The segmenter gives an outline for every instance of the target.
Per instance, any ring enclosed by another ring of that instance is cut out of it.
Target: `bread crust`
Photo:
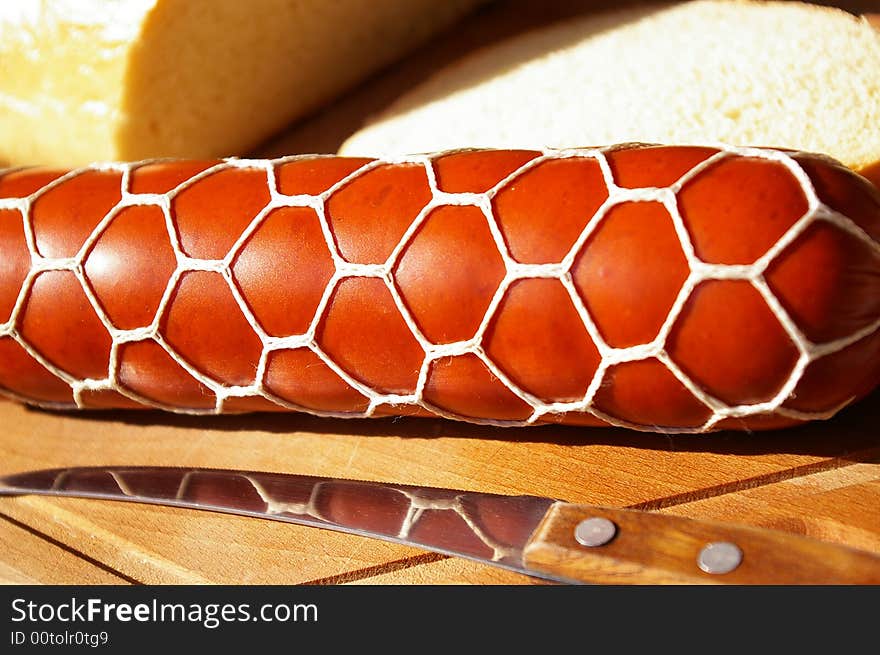
[[[758,2],[751,0],[704,0],[685,3],[649,3],[619,10],[590,13],[527,32],[483,48],[453,62],[395,100],[343,143],[340,154],[403,154],[461,147],[526,148],[587,146],[630,141],[685,144],[719,143],[790,148],[829,154],[878,184],[880,177],[880,34],[865,20],[838,8],[797,2]]]

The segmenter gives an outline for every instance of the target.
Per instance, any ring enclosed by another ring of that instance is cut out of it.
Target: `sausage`
[[[669,432],[773,429],[831,416],[871,391],[880,379],[880,192],[860,176],[824,156],[776,149],[629,144],[569,150],[461,150],[389,160],[314,155],[268,160],[170,160],[105,164],[67,171],[36,168],[5,172],[0,179],[0,389],[9,398],[50,408],[151,408],[190,413],[293,411],[340,417],[404,415],[432,416],[505,426],[555,423]]]

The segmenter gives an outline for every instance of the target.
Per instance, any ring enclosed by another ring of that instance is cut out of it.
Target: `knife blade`
[[[204,510],[280,521],[356,534],[486,563],[557,583],[642,584],[880,584],[880,556],[873,553],[776,530],[691,519],[648,511],[571,503],[546,497],[505,495],[369,481],[266,472],[221,469],[129,466],[125,467],[82,467],[29,471],[0,478],[0,495],[32,494],[123,501]]]

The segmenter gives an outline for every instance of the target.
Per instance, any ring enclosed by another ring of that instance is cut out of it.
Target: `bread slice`
[[[465,57],[408,92],[352,136],[341,146],[341,154],[401,154],[464,147],[573,147],[637,141],[681,144],[719,141],[737,145],[763,145],[826,153],[878,182],[880,175],[880,35],[865,19],[841,10],[806,3],[739,0],[701,0],[692,2],[644,6],[586,16],[524,34]]]
[[[59,0],[51,2],[26,0],[0,3],[0,164],[76,165],[98,160],[138,159],[155,156],[199,157],[243,154],[275,132],[437,33],[486,0],[200,0]]]

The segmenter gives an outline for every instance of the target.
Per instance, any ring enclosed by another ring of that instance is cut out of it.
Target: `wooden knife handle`
[[[531,569],[576,582],[607,584],[755,584],[778,585],[809,584],[880,584],[880,557],[873,554],[780,531],[717,523],[642,511],[590,506],[556,502],[549,510],[524,550],[525,565]],[[584,519],[607,519],[584,525],[583,541],[597,543],[612,535],[608,541],[600,545],[582,545],[575,535]]]

